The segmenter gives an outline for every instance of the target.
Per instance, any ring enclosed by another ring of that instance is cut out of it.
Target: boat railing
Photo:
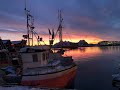
[[[42,67],[32,68],[27,68],[25,71],[24,69],[23,75],[36,75],[49,73],[54,72],[56,72],[67,69],[72,67],[75,66],[74,63],[73,65],[67,66],[58,65],[58,67],[56,66],[48,66],[44,67],[46,66]]]

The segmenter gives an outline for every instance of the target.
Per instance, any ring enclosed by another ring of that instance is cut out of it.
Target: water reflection
[[[98,47],[100,48],[102,52],[111,53],[119,52],[120,50],[120,46],[106,46],[102,47]]]
[[[115,69],[120,67],[120,46],[106,46],[102,47],[82,47],[78,49],[72,50],[70,50],[66,51],[64,55],[73,56],[74,59],[78,66],[77,74],[75,80],[74,84],[74,88],[80,90],[118,90],[118,89],[112,86],[112,80],[113,80],[112,76],[114,73],[118,73],[118,71],[119,70]]]
[[[102,47],[80,47],[77,49],[69,50],[64,53],[64,56],[73,56],[73,59],[76,60],[84,58],[87,58],[99,56],[106,54],[111,54],[120,52],[120,46],[106,46]]]
[[[79,49],[69,50],[71,51],[67,51],[63,54],[66,56],[66,55],[69,56],[74,56],[72,57],[76,60],[82,58],[87,58],[91,57],[96,56],[102,53],[100,48],[98,47],[93,47],[95,48],[91,47],[80,47]]]

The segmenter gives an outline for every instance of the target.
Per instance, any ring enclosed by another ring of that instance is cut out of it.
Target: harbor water
[[[74,82],[69,88],[73,87],[71,88],[82,90],[118,90],[118,88],[112,86],[112,75],[116,73],[119,73],[119,69],[120,59],[120,46],[105,46],[103,47],[82,47],[78,49],[74,49],[69,51],[66,51],[64,55],[67,56],[73,56],[74,61],[75,61],[78,66],[77,74]]]

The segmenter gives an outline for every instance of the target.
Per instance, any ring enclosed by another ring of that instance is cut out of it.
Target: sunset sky
[[[48,34],[48,28],[57,30],[58,24],[58,17],[57,12],[58,14],[58,9],[61,9],[63,12],[64,23],[63,24],[63,39],[68,41],[77,42],[82,39],[84,39],[89,43],[95,43],[102,40],[115,40],[119,41],[120,39],[120,0],[27,0],[27,7],[30,11],[31,9],[31,13],[34,17],[35,21],[35,31],[44,38],[43,39],[47,44],[49,39]],[[26,18],[24,10],[25,4],[25,0],[0,0],[0,36],[2,39],[21,40],[24,33],[25,35],[27,31],[26,28]]]

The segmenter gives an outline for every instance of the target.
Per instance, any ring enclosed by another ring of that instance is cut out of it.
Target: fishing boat
[[[33,18],[31,14],[30,16],[30,11],[26,10],[26,7],[25,9],[27,17],[27,28],[28,32],[27,35],[23,35],[26,37],[27,37],[28,44],[30,44],[30,39],[32,42],[32,46],[28,45],[28,47],[23,48],[20,50],[21,60],[22,58],[23,67],[22,76],[21,85],[30,86],[38,86],[42,87],[57,88],[63,88],[67,86],[74,78],[76,74],[77,68],[76,64],[73,61],[72,57],[70,56],[63,57],[60,53],[53,53],[50,47],[49,46],[43,45],[39,46],[33,46],[33,34],[36,34],[34,30],[33,30],[34,28],[33,23],[29,23],[29,20],[34,20],[28,18]],[[60,41],[62,41],[62,20],[63,20],[61,16],[61,10],[59,13],[60,24],[58,28],[58,30],[60,33],[59,38],[60,36]],[[54,38],[54,32],[53,32],[51,40],[49,37],[50,45],[51,46],[53,44]],[[42,41],[42,39],[38,36],[37,40],[39,45],[39,41]],[[49,33],[51,33],[50,31],[49,29]]]
[[[21,85],[32,86],[48,87],[51,88],[63,88],[69,84],[67,83],[70,83],[74,78],[76,74],[76,71],[77,67],[75,63],[74,64],[72,57],[64,57],[62,56],[58,53],[50,53],[48,50],[37,47],[26,47],[28,48],[24,48],[23,52],[21,49],[21,53],[23,64],[23,72],[22,76]]]
[[[3,76],[3,80],[6,82],[3,84],[10,84],[8,85],[17,84],[25,86],[32,86],[52,88],[63,88],[70,84],[73,81],[76,74],[77,68],[76,64],[73,61],[72,57],[64,57],[59,53],[54,53],[48,48],[50,47],[44,46],[29,46],[21,49],[19,53],[20,53],[22,61],[22,68],[14,66],[13,68],[13,65],[11,63],[7,66],[3,68],[0,68],[7,74]],[[7,54],[4,58],[8,58],[9,62],[11,62],[10,57],[11,56]],[[6,52],[6,50],[2,50],[1,52]],[[7,52],[8,54],[8,51]]]
[[[39,36],[34,30],[34,26],[33,22],[34,18],[33,17],[30,13],[30,11],[25,8],[25,10],[27,17],[27,35],[23,35],[24,39],[27,40],[27,46],[23,48],[20,49],[19,53],[21,57],[22,62],[22,66],[21,67],[16,69],[15,72],[15,76],[14,73],[10,73],[9,75],[6,75],[4,80],[7,82],[11,81],[15,79],[18,84],[25,86],[32,86],[52,88],[63,88],[67,86],[67,85],[71,83],[75,77],[77,69],[77,66],[73,61],[72,57],[70,56],[63,57],[60,53],[56,53],[52,52],[51,47],[50,49],[51,44],[50,46],[43,45],[39,45],[39,42],[44,41]],[[32,45],[35,43],[33,43],[34,39],[33,40],[33,35],[34,35],[37,37],[38,45],[36,46]],[[59,28],[59,32],[62,32],[61,25],[61,23],[60,22]],[[54,34],[53,36],[52,34],[52,40],[51,38],[50,42],[53,41]],[[62,34],[59,36],[62,37]],[[59,18],[61,19],[60,21],[63,19]],[[60,40],[62,40],[61,38]]]

